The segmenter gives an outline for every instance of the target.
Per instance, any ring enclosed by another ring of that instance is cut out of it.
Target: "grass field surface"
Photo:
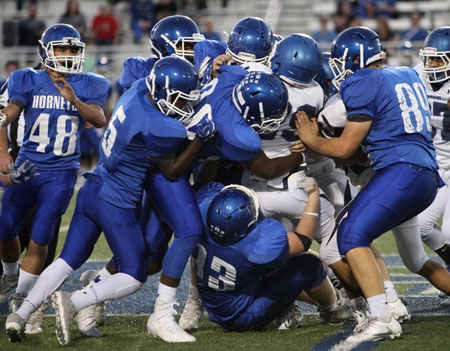
[[[323,351],[327,350],[351,333],[353,324],[349,323],[339,326],[322,325],[314,307],[301,303],[300,305],[305,314],[303,327],[290,331],[277,331],[273,325],[263,331],[239,333],[224,332],[204,316],[201,328],[192,334],[198,339],[194,344],[167,344],[148,335],[146,329],[148,314],[152,312],[159,276],[152,276],[139,292],[122,300],[110,302],[106,305],[109,316],[106,326],[99,328],[104,333],[104,338],[85,338],[78,330],[74,321],[72,343],[64,350],[92,350],[96,351],[131,350],[233,350],[310,350]],[[419,350],[449,350],[450,307],[440,307],[437,292],[429,283],[419,276],[411,274],[402,264],[391,233],[387,233],[376,241],[375,245],[385,259],[398,292],[408,303],[413,316],[411,321],[403,325],[403,333],[400,338],[392,341],[374,342],[360,345],[356,350],[414,351]],[[10,344],[4,332],[4,326],[8,307],[5,302],[0,308],[0,351],[41,350],[49,351],[64,349],[58,343],[55,336],[53,311],[49,308],[43,333],[29,336],[27,342]],[[110,251],[103,236],[99,240],[90,261],[73,274],[63,286],[63,290],[72,291],[81,287],[79,276],[85,269],[100,269],[111,256]],[[62,221],[58,252],[61,250],[69,226],[75,203],[75,197]],[[178,298],[181,304],[177,308],[180,312],[186,300],[189,282],[186,270],[179,289]],[[312,247],[317,250],[317,244]]]

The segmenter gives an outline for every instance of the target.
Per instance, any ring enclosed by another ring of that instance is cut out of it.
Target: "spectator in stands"
[[[396,18],[398,15],[396,5],[396,0],[370,0],[367,4],[368,17],[373,18],[377,18],[381,16],[388,18]]]
[[[176,3],[172,0],[159,0],[161,1],[157,4],[155,6],[156,21],[158,21],[166,17],[174,15],[177,13],[177,7]],[[183,13],[184,14],[188,16],[190,15]]]
[[[141,40],[144,33],[149,34],[153,25],[155,21],[155,17],[154,6],[151,0],[133,0],[131,6],[131,12],[132,16],[131,25],[134,35],[134,39],[135,43],[139,43]]]
[[[46,28],[46,24],[41,20],[37,19],[37,10],[38,12],[37,4],[33,3],[29,3],[27,7],[28,13],[28,17],[24,19],[19,22],[19,45],[24,46],[38,46],[38,41]]]
[[[389,20],[385,17],[382,16],[377,18],[377,25],[376,32],[378,33],[380,40],[387,55],[387,56],[391,56],[393,50],[392,46],[388,43],[394,41],[394,34],[389,25],[388,21]]]
[[[2,93],[1,90],[1,89],[9,76],[12,72],[18,69],[19,69],[19,62],[16,60],[9,60],[5,63],[4,70],[4,74],[5,72],[4,78],[0,78],[0,94]]]
[[[197,0],[184,0],[183,3],[182,13],[187,16],[197,21],[200,14],[200,8],[199,8]]]
[[[78,1],[74,0],[68,0],[65,13],[61,17],[59,21],[61,23],[69,24],[76,28],[82,37],[82,41],[86,41],[87,34],[86,32],[87,28],[87,24],[86,19],[84,15],[80,13]]]
[[[213,20],[207,19],[203,21],[203,31],[202,33],[206,39],[213,40],[221,41],[221,37],[219,33],[214,30],[214,25],[212,21]]]
[[[333,17],[335,28],[335,30],[336,34],[337,34],[348,28],[352,15],[352,7],[350,2],[346,0],[343,0],[338,3],[336,12]]]
[[[99,12],[94,18],[92,24],[91,29],[94,34],[95,41],[96,45],[110,45],[118,43],[119,35],[119,25],[114,15],[111,11],[111,9],[107,4],[103,4],[99,6]]]
[[[401,38],[402,40],[411,42],[418,41],[424,41],[426,37],[428,34],[427,30],[420,25],[421,13],[418,11],[413,11],[410,16],[411,20],[411,24],[410,28],[406,31],[402,33]]]
[[[330,30],[326,27],[328,22],[327,17],[321,15],[320,20],[320,30],[312,32],[312,38],[316,40],[319,43],[331,43],[336,35],[336,33],[334,30]]]

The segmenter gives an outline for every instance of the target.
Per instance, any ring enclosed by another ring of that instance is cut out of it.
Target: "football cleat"
[[[159,297],[155,300],[155,306],[153,314],[148,318],[147,327],[148,333],[156,337],[158,337],[167,342],[195,342],[196,338],[184,331],[177,323],[174,318],[174,310],[173,306],[175,302],[173,301],[165,301]]]
[[[399,322],[409,321],[411,318],[411,316],[406,305],[403,300],[399,298],[395,302],[389,303],[388,302],[388,306],[390,310],[393,317]]]
[[[189,295],[185,306],[179,320],[179,326],[183,329],[189,331],[194,330],[199,328],[201,319],[204,309],[203,304],[198,292],[197,288],[190,288]]]
[[[295,329],[301,327],[302,322],[303,318],[303,314],[299,306],[294,302],[283,315],[281,315],[276,321],[277,326],[278,324],[278,330],[290,330]]]
[[[19,342],[24,341],[26,340],[26,336],[24,333],[24,328],[26,321],[20,317],[17,313],[12,313],[8,315],[5,326],[8,337],[10,342]]]
[[[95,305],[95,322],[97,326],[103,326],[106,324],[106,320],[107,316],[105,306],[105,302],[102,302]]]
[[[13,313],[17,312],[18,308],[19,309],[26,297],[26,294],[20,293],[15,293],[9,297],[9,311]]]
[[[59,343],[64,346],[69,344],[71,340],[71,333],[72,321],[76,314],[76,310],[71,300],[71,294],[67,292],[57,291],[52,296],[53,306],[55,310],[56,322],[56,335]]]
[[[76,319],[80,332],[86,336],[91,337],[103,337],[102,333],[97,329],[96,319],[96,315],[97,305],[96,304],[89,306],[82,309],[77,313]],[[80,278],[83,288],[87,288],[98,274],[99,270],[88,270],[83,272]]]
[[[48,306],[48,301],[46,301],[33,313],[32,313],[30,317],[25,326],[25,333],[28,334],[35,334],[42,333],[43,331],[42,326],[45,316],[45,312]]]
[[[334,351],[341,350],[348,350],[352,349],[356,347],[360,344],[364,342],[371,341],[376,341],[384,339],[393,339],[400,336],[402,332],[402,328],[398,321],[393,317],[390,322],[383,322],[379,320],[375,317],[367,313],[367,317],[365,325],[362,329],[358,331],[354,331],[348,338],[344,340],[333,348]]]
[[[319,307],[318,311],[320,316],[323,323],[331,325],[338,325],[342,324],[348,320],[353,318],[353,314],[349,306],[345,302],[342,297],[340,292],[336,289],[336,305],[333,309],[328,311],[324,309]]]
[[[440,290],[438,296],[440,300],[440,305],[443,306],[450,306],[450,296],[441,291]]]
[[[7,275],[3,274],[0,280],[0,304],[3,303],[6,298],[7,294],[14,289],[17,285],[19,276],[19,272],[18,271],[16,275]]]

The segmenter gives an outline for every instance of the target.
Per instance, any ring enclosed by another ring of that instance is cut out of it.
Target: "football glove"
[[[207,116],[206,116],[200,120],[197,124],[188,129],[189,131],[193,133],[200,139],[204,142],[205,142],[214,137],[217,131],[214,122]]]
[[[8,166],[10,179],[15,184],[23,183],[31,178],[39,175],[38,171],[37,173],[37,169],[29,160],[25,160],[21,165],[16,168],[11,164]]]

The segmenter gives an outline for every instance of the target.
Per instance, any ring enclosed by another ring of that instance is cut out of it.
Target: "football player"
[[[301,219],[293,232],[288,232],[280,222],[266,218],[258,221],[259,204],[257,195],[251,190],[239,185],[224,186],[218,183],[208,183],[197,190],[196,195],[204,226],[204,233],[199,242],[192,258],[196,270],[198,289],[211,321],[218,323],[223,329],[233,331],[259,330],[281,316],[304,291],[329,313],[336,313],[337,308],[336,296],[333,288],[319,259],[313,254],[305,253],[309,247],[316,227],[319,208],[319,192],[317,184],[311,177],[307,179],[308,184],[305,189],[308,194],[307,202]]]
[[[445,183],[444,187],[440,188],[434,202],[423,212],[419,216],[421,234],[424,242],[440,256],[447,263],[447,269],[450,269],[450,206],[449,195],[450,174],[448,170],[450,166],[450,130],[447,124],[447,120],[450,115],[450,34],[450,27],[442,27],[433,30],[425,39],[424,48],[420,50],[419,54],[423,62],[414,67],[421,77],[426,89],[426,93],[431,110],[431,121],[436,132],[433,138],[440,175]],[[450,300],[447,295],[440,293],[443,305],[450,306]],[[443,216],[442,229],[435,222]]]
[[[110,276],[85,290],[75,292],[72,296],[64,292],[55,292],[53,299],[57,317],[57,337],[60,344],[66,345],[70,342],[72,320],[78,310],[96,303],[129,295],[138,289],[146,279],[145,244],[137,211],[142,194],[142,188],[147,173],[159,170],[168,177],[174,177],[182,172],[203,142],[197,136],[176,159],[169,156],[185,141],[186,133],[184,122],[189,121],[193,111],[190,103],[197,99],[198,76],[193,66],[187,60],[176,57],[167,57],[157,62],[148,78],[139,80],[118,102],[107,130],[102,139],[100,164],[95,170],[86,174],[86,183],[79,192],[75,212],[62,253],[58,259],[44,271],[41,278],[17,312],[10,314],[5,325],[11,342],[22,340],[24,323],[40,303],[61,285],[68,275],[83,264],[88,259],[99,236],[103,231],[119,265],[119,273]],[[173,319],[173,302],[161,288],[156,304],[166,313],[164,324],[173,341],[195,341],[195,338],[184,332]],[[169,292],[174,294],[173,290],[169,288]]]
[[[368,184],[349,205],[347,214],[340,224],[337,235],[339,251],[346,256],[355,277],[368,302],[372,319],[360,330],[354,331],[339,347],[348,349],[365,341],[399,337],[402,331],[400,324],[393,318],[388,306],[381,275],[373,252],[369,247],[372,241],[387,231],[415,217],[433,201],[441,181],[437,173],[437,165],[431,138],[431,127],[430,116],[424,94],[424,88],[415,72],[408,68],[383,68],[382,63],[386,55],[382,50],[378,35],[366,27],[354,27],[344,31],[337,36],[332,44],[330,65],[336,76],[335,80],[348,114],[348,122],[339,138],[325,139],[319,136],[317,121],[312,121],[302,112],[298,113],[297,125],[300,139],[312,150],[325,156],[343,159],[351,158],[362,143],[370,157],[375,174]],[[450,292],[450,285],[445,290]]]
[[[46,258],[48,244],[52,238],[56,224],[66,210],[72,196],[76,180],[80,154],[79,135],[87,121],[97,127],[102,127],[106,121],[102,108],[107,96],[108,84],[105,78],[89,73],[82,75],[85,44],[81,41],[79,32],[70,25],[56,24],[47,28],[40,39],[38,53],[45,70],[36,70],[29,68],[15,71],[10,76],[8,82],[9,103],[0,113],[4,118],[2,127],[12,122],[24,111],[26,127],[23,143],[16,161],[17,166],[28,158],[40,171],[40,176],[20,185],[6,189],[3,195],[0,216],[0,251],[4,272],[0,290],[4,291],[4,285],[19,275],[16,293],[10,300],[11,307],[15,311],[23,298],[36,282]],[[20,248],[18,234],[28,214],[36,206],[28,247],[19,271]]]

